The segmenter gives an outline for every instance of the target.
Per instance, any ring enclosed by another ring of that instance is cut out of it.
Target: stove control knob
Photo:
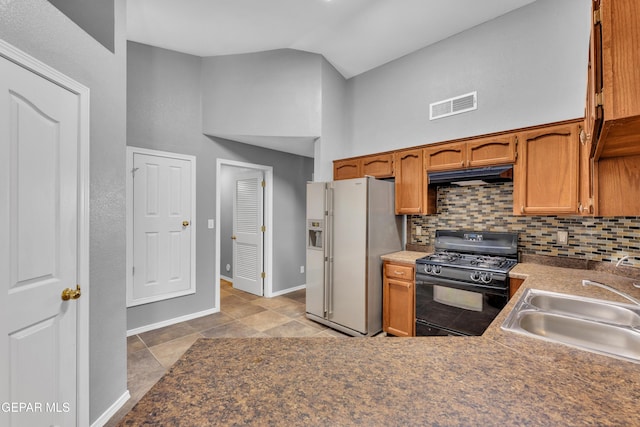
[[[473,281],[477,282],[481,280],[481,276],[480,272],[476,271],[475,271],[471,273],[470,277]]]
[[[433,273],[437,275],[439,275],[441,272],[441,266],[436,265],[436,266],[433,267]]]
[[[428,264],[424,266],[424,272],[427,273],[431,273],[431,265],[428,265]]]
[[[488,272],[481,274],[481,279],[483,283],[490,283],[492,279],[492,274]]]

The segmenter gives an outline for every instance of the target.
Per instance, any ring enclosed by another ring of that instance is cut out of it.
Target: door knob
[[[234,235],[232,236],[231,237],[232,240],[236,240],[236,236]]]
[[[182,226],[185,227],[189,226],[190,222],[189,224],[189,221],[186,221],[186,220],[182,222]]]
[[[80,298],[81,294],[81,290],[79,285],[77,285],[75,290],[71,289],[72,288],[67,288],[62,291],[61,297],[63,301],[67,301],[71,299],[75,300]]]

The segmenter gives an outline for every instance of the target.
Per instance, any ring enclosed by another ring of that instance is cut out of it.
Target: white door
[[[0,347],[0,400],[3,406],[0,412],[0,426],[76,426],[77,334],[78,305],[89,303],[86,299],[62,301],[61,295],[66,287],[73,293],[78,282],[78,230],[79,96],[7,60],[0,58],[0,191],[0,328],[2,332]]]
[[[169,153],[135,150],[131,152],[133,156],[131,174],[133,182],[133,245],[132,286],[128,286],[127,305],[132,306],[193,293],[195,292],[195,280],[192,261],[195,257],[194,239],[193,174],[195,159]]]
[[[233,211],[233,287],[256,295],[263,296],[263,236],[264,232],[263,205],[264,196],[263,185],[264,180],[262,171],[254,171],[236,176],[234,180]]]

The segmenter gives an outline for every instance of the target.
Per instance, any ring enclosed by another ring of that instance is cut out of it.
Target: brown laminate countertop
[[[640,290],[631,287],[631,279],[597,271],[572,269],[524,263],[515,267],[511,276],[526,279],[519,291],[481,337],[345,338],[276,338],[200,339],[191,348],[122,421],[122,425],[284,425],[337,426],[350,425],[383,426],[566,426],[603,425],[620,426],[639,425],[640,365],[503,331],[499,327],[526,287],[621,301],[615,294],[598,288],[580,286],[585,278],[609,284],[640,298]]]

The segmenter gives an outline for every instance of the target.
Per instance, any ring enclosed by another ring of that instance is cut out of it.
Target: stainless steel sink
[[[502,329],[549,341],[563,344],[590,351],[640,363],[640,306],[619,303],[531,289],[527,289],[503,324]]]
[[[530,305],[541,310],[560,314],[564,314],[590,320],[607,322],[613,324],[639,328],[640,326],[640,314],[632,309],[628,307],[617,305],[604,301],[573,297],[566,297],[558,294],[554,295],[548,294],[534,294],[527,300]]]

